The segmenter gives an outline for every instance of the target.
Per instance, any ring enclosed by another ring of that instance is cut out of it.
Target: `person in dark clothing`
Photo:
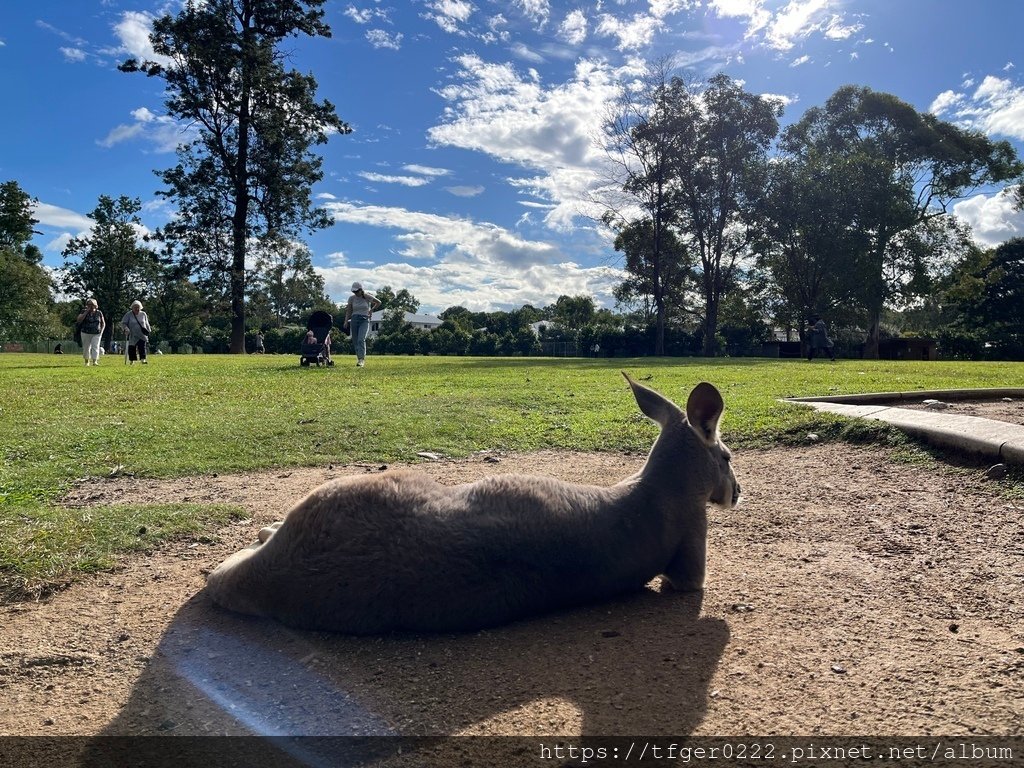
[[[829,338],[827,326],[819,314],[811,316],[812,327],[810,333],[810,338],[808,356],[809,361],[813,359],[818,352],[829,357],[833,362],[835,361],[834,348],[834,342]]]

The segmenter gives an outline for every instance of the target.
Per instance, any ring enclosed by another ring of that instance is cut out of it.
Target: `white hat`
[[[356,292],[364,289],[360,282],[354,282],[351,288],[352,292]]]

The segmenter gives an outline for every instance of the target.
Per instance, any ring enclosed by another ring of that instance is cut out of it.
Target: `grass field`
[[[692,385],[705,379],[719,387],[726,401],[723,435],[733,448],[799,441],[811,430],[828,440],[851,435],[847,421],[777,401],[779,397],[946,388],[1020,386],[1024,380],[1024,364],[866,361],[819,361],[751,359],[624,359],[610,360],[429,357],[370,357],[366,369],[356,369],[349,358],[339,358],[336,368],[299,368],[297,356],[159,356],[149,366],[124,366],[120,358],[107,358],[99,368],[86,368],[79,357],[3,353],[0,364],[0,599],[14,597],[82,570],[108,567],[120,551],[150,548],[167,537],[211,531],[241,510],[187,505],[150,506],[143,500],[130,507],[87,512],[62,508],[57,500],[78,478],[122,473],[158,477],[332,463],[415,461],[419,450],[460,457],[482,449],[528,451],[544,448],[608,451],[647,450],[656,430],[640,416],[619,371],[623,370],[683,404]]]

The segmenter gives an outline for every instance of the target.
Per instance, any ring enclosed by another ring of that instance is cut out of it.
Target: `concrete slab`
[[[935,445],[981,455],[994,461],[1024,465],[1024,426],[977,417],[901,408],[890,405],[881,405],[883,394],[887,394],[888,402],[899,401],[899,395],[912,395],[915,400],[931,397],[942,400],[989,399],[1000,397],[1019,397],[1024,393],[1022,389],[1002,390],[953,390],[907,393],[883,393],[815,398],[791,398],[784,400],[851,418],[863,418],[885,422]]]

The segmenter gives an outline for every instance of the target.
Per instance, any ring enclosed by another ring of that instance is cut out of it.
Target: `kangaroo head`
[[[718,427],[724,408],[724,402],[718,390],[711,383],[701,382],[693,389],[687,401],[685,413],[672,402],[655,391],[637,383],[626,375],[641,411],[661,427],[662,435],[659,441],[670,455],[676,472],[689,472],[697,474],[694,480],[706,482],[712,503],[728,508],[735,506],[739,502],[740,488],[731,465],[731,453],[720,439]]]

